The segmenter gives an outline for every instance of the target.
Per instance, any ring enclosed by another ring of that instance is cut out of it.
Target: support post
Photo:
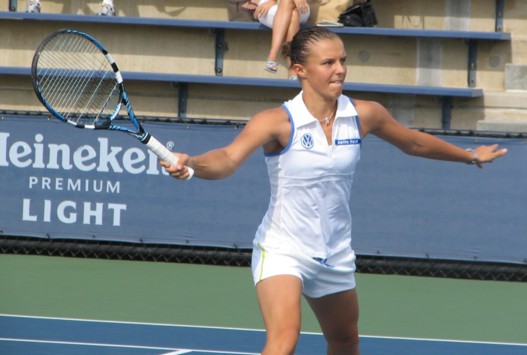
[[[177,83],[178,87],[178,119],[182,119],[186,118],[187,114],[188,96],[188,84],[186,83]]]
[[[14,12],[18,11],[17,10],[17,0],[9,0],[8,7],[9,5],[9,11]]]
[[[225,29],[215,29],[215,67],[215,72],[216,76],[223,76],[223,72],[224,56],[225,52],[227,49],[227,44],[225,41]]]
[[[498,32],[502,32],[503,30],[503,25],[504,9],[504,5],[505,1],[503,0],[496,0],[496,4],[495,25],[495,31]]]
[[[448,130],[451,128],[452,112],[453,103],[452,101],[452,97],[448,97],[446,96],[441,98],[442,100],[442,129],[444,130]]]
[[[467,81],[468,87],[475,87],[476,85],[477,55],[477,40],[475,39],[469,39],[468,42],[468,76]]]

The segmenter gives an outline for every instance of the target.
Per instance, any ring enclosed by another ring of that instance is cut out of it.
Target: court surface
[[[2,254],[0,260],[0,355],[51,354],[56,355],[127,354],[257,354],[262,348],[265,337],[249,269],[245,268],[152,262],[13,255]],[[361,309],[361,354],[418,355],[442,354],[457,355],[504,355],[527,354],[527,309],[525,304],[527,283],[477,281],[383,275],[357,274]],[[303,302],[302,332],[296,355],[325,354],[325,343],[313,314]]]
[[[194,326],[102,321],[6,315],[0,315],[0,347],[2,354],[34,354],[84,354],[88,355],[103,354],[171,355],[188,354],[192,355],[205,354],[258,354],[265,340],[265,333],[261,330]],[[527,353],[527,345],[515,344],[452,341],[440,340],[378,337],[369,337],[363,336],[361,340],[361,351],[365,354],[400,354],[413,355],[423,354],[476,355],[518,355]],[[297,350],[297,354],[325,354],[325,345],[322,335],[315,333],[302,333]]]

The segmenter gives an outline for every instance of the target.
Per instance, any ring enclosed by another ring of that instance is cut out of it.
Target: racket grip
[[[170,165],[176,165],[178,162],[178,158],[162,144],[158,140],[151,135],[150,138],[146,144],[147,147],[158,156],[159,159],[166,161],[170,163]],[[189,180],[194,176],[194,171],[191,167],[187,167],[189,173],[189,177],[185,180]]]

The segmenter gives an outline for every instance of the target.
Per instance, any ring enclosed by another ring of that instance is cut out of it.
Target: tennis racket
[[[90,35],[76,30],[64,29],[53,33],[43,40],[36,51],[32,64],[32,80],[34,89],[38,98],[50,113],[58,119],[75,127],[92,130],[111,130],[124,132],[136,138],[145,145],[161,159],[166,161],[175,166],[178,160],[167,148],[143,128],[135,115],[124,86],[122,76],[115,62],[103,45]],[[126,108],[129,120],[123,119],[118,120],[117,117],[123,105]],[[190,179],[194,173],[193,169],[188,168]]]

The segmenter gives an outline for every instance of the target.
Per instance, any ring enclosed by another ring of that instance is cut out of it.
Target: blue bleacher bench
[[[296,88],[300,87],[299,82],[294,80],[228,76],[201,75],[187,74],[163,73],[156,73],[123,71],[122,73],[124,80],[179,83],[196,84],[229,85],[245,86],[268,87]],[[446,87],[388,84],[362,83],[346,82],[344,85],[344,91],[398,94],[441,96],[461,97],[472,98],[481,97],[483,93],[482,89],[476,88],[464,88]],[[11,75],[30,76],[30,68],[24,67],[6,67],[0,66],[0,75]]]
[[[242,22],[195,20],[172,18],[117,17],[63,14],[36,14],[21,12],[0,12],[0,20],[45,21],[80,23],[99,23],[119,25],[195,28],[209,29],[215,33],[216,37],[215,70],[216,75],[223,75],[223,59],[227,46],[225,35],[225,30],[262,30],[269,31],[270,29],[257,22]],[[472,87],[476,86],[477,40],[510,41],[511,37],[510,33],[498,31],[494,32],[476,31],[431,30],[415,29],[403,29],[376,27],[332,27],[331,30],[342,35],[358,35],[400,37],[423,38],[458,39],[466,41],[468,47],[467,64],[467,86]]]
[[[294,80],[244,77],[209,75],[201,75],[166,73],[131,72],[123,71],[122,76],[125,81],[135,81],[168,82],[177,84],[179,92],[178,97],[178,117],[182,118],[186,118],[186,104],[188,97],[188,86],[192,84],[213,85],[229,85],[242,86],[265,87],[300,88],[299,82]],[[435,96],[440,98],[442,105],[442,129],[449,129],[451,120],[452,100],[455,97],[466,98],[475,98],[483,96],[483,90],[479,88],[462,88],[425,86],[346,82],[344,85],[344,91],[351,92],[358,92],[392,94],[420,95]],[[0,75],[31,76],[30,68],[26,67],[10,67],[0,66]]]
[[[86,23],[98,23],[122,25],[133,25],[167,27],[223,29],[258,30],[264,30],[269,31],[269,28],[257,22],[212,21],[210,20],[194,20],[174,18],[155,18],[133,17],[105,16],[62,14],[48,14],[44,13],[38,14],[19,12],[6,12],[0,11],[0,20],[54,21],[61,22]],[[330,27],[331,30],[340,34],[347,34],[381,36],[407,37],[428,38],[473,39],[507,41],[511,39],[510,33],[504,32],[466,31],[438,30],[412,29],[403,29],[376,27]]]

